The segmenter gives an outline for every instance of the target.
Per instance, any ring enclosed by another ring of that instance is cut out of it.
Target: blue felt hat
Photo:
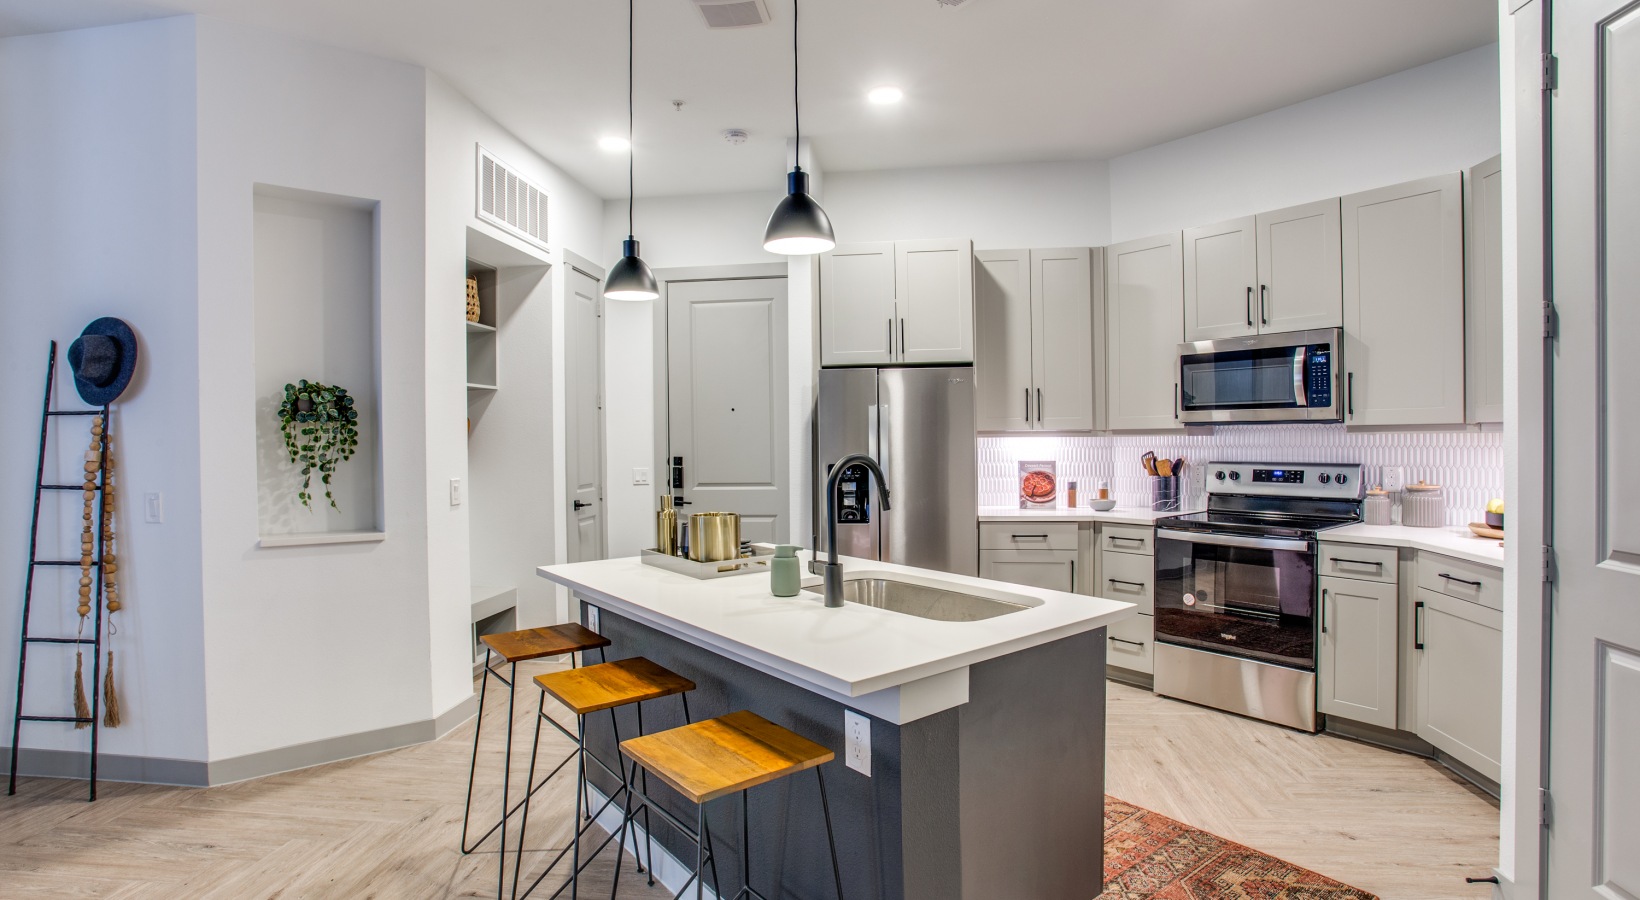
[[[138,353],[136,336],[128,324],[119,318],[103,317],[90,323],[68,349],[67,359],[74,378],[76,390],[85,402],[94,407],[106,406],[118,398],[128,385],[133,375]]]

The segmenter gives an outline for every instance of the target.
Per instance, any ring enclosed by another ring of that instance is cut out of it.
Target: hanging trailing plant
[[[355,402],[345,389],[303,379],[295,384],[285,384],[284,397],[278,412],[284,442],[292,463],[301,466],[302,483],[297,498],[311,510],[314,496],[311,484],[315,474],[320,479],[325,499],[332,508],[339,509],[331,493],[330,486],[338,465],[353,456],[359,443],[357,426],[358,414],[354,407]]]

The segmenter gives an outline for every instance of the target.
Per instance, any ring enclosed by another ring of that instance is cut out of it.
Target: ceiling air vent
[[[542,189],[522,177],[480,145],[478,151],[477,203],[476,214],[478,218],[544,250],[548,249],[548,196]]]
[[[736,28],[764,24],[770,20],[764,0],[693,0],[703,16],[709,28]]]

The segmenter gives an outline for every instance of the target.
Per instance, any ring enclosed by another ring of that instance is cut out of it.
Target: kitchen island
[[[1100,893],[1103,825],[1105,668],[1104,627],[1134,614],[1132,604],[844,557],[846,579],[869,574],[1015,602],[1024,608],[980,621],[940,621],[854,603],[827,609],[813,592],[786,599],[772,597],[767,573],[699,581],[631,558],[541,567],[541,576],[570,588],[582,602],[582,620],[612,640],[609,659],[644,656],[696,682],[688,703],[696,720],[746,708],[833,749],[839,757],[825,767],[846,898],[864,900],[1028,897],[1037,900],[1087,900]],[[834,896],[817,791],[811,779],[796,778],[751,791],[752,882],[766,894],[802,900]],[[722,803],[708,812],[727,894],[739,889],[738,813]],[[868,715],[870,747],[863,763],[849,768],[844,739],[844,710]],[[682,707],[669,698],[644,705],[645,726],[652,732],[682,724]],[[589,718],[588,744],[608,760],[616,753],[608,715]],[[654,837],[678,859],[693,859],[694,848],[657,822]],[[688,822],[693,807],[651,778],[651,795]],[[617,721],[623,738],[636,734],[636,716],[625,709]]]

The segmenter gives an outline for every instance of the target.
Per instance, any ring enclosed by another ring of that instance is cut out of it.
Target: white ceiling
[[[1496,0],[970,0],[952,9],[932,0],[808,0],[802,12],[804,128],[824,171],[1111,157],[1383,76],[1496,40]],[[203,13],[427,66],[441,74],[515,133],[605,197],[625,196],[625,157],[597,149],[598,136],[625,132],[625,4],[614,0],[0,0],[0,36],[73,28],[188,12]],[[690,0],[638,0],[637,166],[639,195],[684,194],[780,187],[791,130],[790,0],[769,0],[773,23],[739,30],[708,30]],[[864,92],[882,83],[901,86],[907,97],[898,107],[870,107]],[[720,137],[725,128],[746,128],[751,140],[735,147]]]

